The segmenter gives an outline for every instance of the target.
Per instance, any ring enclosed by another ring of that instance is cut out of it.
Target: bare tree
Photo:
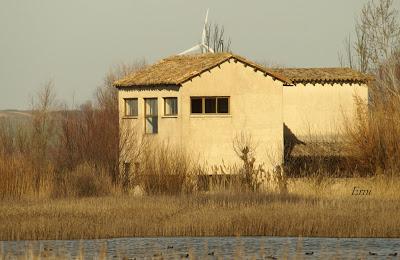
[[[221,26],[217,24],[209,24],[206,28],[206,37],[205,42],[207,46],[208,46],[216,52],[231,52],[231,39],[225,35],[225,31],[224,26]]]
[[[97,104],[99,108],[106,109],[112,109],[117,111],[118,101],[117,94],[118,94],[117,90],[113,85],[114,82],[120,78],[126,77],[126,76],[143,68],[146,66],[146,62],[144,59],[128,64],[123,63],[116,66],[109,70],[103,81],[103,84],[97,89],[96,98]]]
[[[57,124],[55,115],[54,111],[58,108],[57,107],[55,99],[54,84],[52,81],[48,81],[43,87],[37,94],[36,98],[32,102],[32,129],[31,146],[33,158],[35,161],[42,162],[49,160],[51,146],[55,143],[56,131]]]
[[[349,36],[345,41],[345,49],[347,64],[351,67],[356,68],[362,72],[369,72],[377,70],[382,63],[390,58],[400,48],[400,25],[398,19],[398,11],[393,4],[393,0],[370,0],[363,8],[355,27],[356,38],[354,42],[352,42]]]
[[[400,96],[399,82],[400,78],[399,73],[400,34],[399,11],[395,8],[393,0],[372,0],[363,7],[359,18],[355,27],[355,38],[353,42],[348,36],[345,41],[345,55],[339,55],[339,60],[342,66],[348,66],[365,73],[370,73],[375,76],[376,82],[373,87],[371,94],[385,97],[390,96]]]
[[[57,140],[57,120],[55,112],[58,107],[56,103],[56,99],[54,89],[54,85],[53,81],[48,81],[37,93],[36,97],[32,99],[32,128],[29,134],[29,147],[25,147],[24,153],[25,153],[27,159],[31,161],[32,166],[35,173],[34,179],[36,192],[38,192],[45,173],[47,173],[53,159],[53,153]]]
[[[58,156],[59,160],[58,165],[64,165],[60,168],[71,170],[85,162],[107,171],[112,179],[113,183],[117,183],[120,179],[119,173],[121,162],[125,159],[121,155],[121,150],[133,150],[126,147],[136,145],[134,137],[135,133],[134,129],[125,129],[120,130],[117,89],[112,85],[114,81],[138,70],[145,66],[145,62],[141,61],[130,65],[120,65],[109,71],[105,78],[102,86],[97,89],[96,96],[97,97],[94,103],[88,102],[82,105],[78,110],[72,111],[67,109],[63,112],[61,136]]]

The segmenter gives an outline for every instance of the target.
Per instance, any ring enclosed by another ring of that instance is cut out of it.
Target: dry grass
[[[357,115],[356,119],[354,124],[347,125],[346,130],[345,148],[351,156],[357,160],[357,164],[364,168],[370,173],[398,175],[400,168],[400,164],[398,158],[400,158],[400,108],[400,96],[390,96],[383,99],[377,100],[372,104],[368,110],[366,105],[359,101]]]
[[[53,189],[53,175],[51,166],[42,167],[41,171],[33,169],[31,163],[18,156],[7,157],[0,154],[0,199],[21,199],[25,197],[33,197],[40,198],[47,197]]]
[[[191,193],[194,191],[196,184],[196,168],[195,164],[186,151],[166,144],[147,146],[142,153],[140,163],[138,163],[136,169],[130,169],[134,180],[132,184],[141,186],[147,194],[165,194],[174,195],[187,193]]]
[[[399,237],[400,194],[397,188],[400,183],[399,179],[364,179],[337,180],[325,189],[324,193],[316,192],[312,183],[306,180],[297,180],[290,183],[288,195],[258,193],[239,193],[195,194],[187,196],[147,196],[143,197],[115,196],[79,199],[0,201],[0,240],[37,239],[68,239],[146,236],[242,236],[250,235],[295,236],[348,237]],[[371,196],[351,196],[354,186],[372,190]]]

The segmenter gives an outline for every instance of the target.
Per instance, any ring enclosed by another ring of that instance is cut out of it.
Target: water
[[[279,258],[322,259],[400,259],[400,244],[400,239],[383,239],[377,238],[355,239],[320,238],[263,237],[161,237],[159,238],[124,238],[93,240],[53,240],[31,241],[0,241],[0,256],[11,259],[32,254],[36,256],[54,256],[68,259],[77,257],[83,254],[86,259],[99,259],[104,253],[110,259],[116,259],[125,257],[125,259],[178,259],[188,257],[194,257],[200,259],[265,259],[269,256]],[[399,252],[399,256],[388,256],[396,252]],[[371,256],[369,252],[377,254]]]

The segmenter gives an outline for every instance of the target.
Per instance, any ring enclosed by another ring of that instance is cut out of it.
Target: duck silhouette
[[[315,253],[312,251],[310,252],[306,252],[305,255],[313,255]]]
[[[376,256],[377,254],[378,253],[372,252],[369,251],[369,255],[371,255]]]
[[[395,253],[391,253],[387,255],[389,256],[397,256],[399,254],[396,252]]]

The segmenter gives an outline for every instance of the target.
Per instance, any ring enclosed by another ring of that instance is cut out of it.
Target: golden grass
[[[145,236],[244,236],[248,235],[287,236],[354,237],[400,237],[400,231],[400,193],[396,190],[400,183],[400,179],[350,179],[335,181],[325,187],[325,193],[316,192],[315,184],[308,180],[298,180],[290,182],[288,195],[258,193],[232,193],[196,194],[185,196],[146,196],[142,197],[124,196],[114,196],[78,199],[0,201],[0,240],[43,239],[78,239]],[[371,196],[351,196],[354,186],[371,189]]]
[[[53,188],[53,176],[51,167],[45,167],[40,171],[33,168],[31,163],[20,156],[0,156],[0,199],[20,199],[24,197],[35,197],[40,198],[47,197],[51,192]]]

